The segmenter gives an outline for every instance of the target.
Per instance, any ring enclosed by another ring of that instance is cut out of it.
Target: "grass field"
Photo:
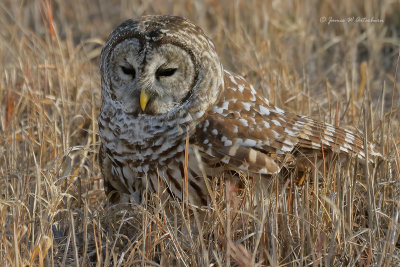
[[[0,4],[0,266],[301,266],[400,266],[400,252],[398,247],[400,199],[399,177],[400,149],[399,111],[400,107],[399,64],[400,38],[400,2],[390,0],[375,1],[315,0],[260,1],[254,0],[155,1],[101,0],[75,1],[48,0],[26,1],[2,0]],[[333,159],[323,161],[323,169],[306,171],[303,184],[294,182],[299,179],[294,172],[271,177],[262,193],[255,193],[252,177],[243,177],[244,189],[237,192],[220,177],[211,183],[218,201],[206,211],[188,211],[186,206],[169,199],[169,205],[162,201],[166,196],[150,196],[146,205],[121,208],[109,206],[102,188],[102,180],[97,159],[99,140],[97,133],[97,117],[100,106],[100,78],[97,66],[102,45],[111,30],[124,20],[143,14],[172,14],[187,17],[204,29],[214,42],[225,68],[244,75],[275,104],[290,111],[308,115],[318,120],[349,128],[367,136],[368,140],[377,144],[385,159],[378,164],[364,167],[351,158],[346,162]],[[204,223],[199,222],[198,217],[204,217]]]

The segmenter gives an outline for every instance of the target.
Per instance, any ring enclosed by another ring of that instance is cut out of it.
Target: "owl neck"
[[[181,156],[185,148],[185,140],[187,135],[191,135],[194,131],[197,124],[201,117],[197,119],[191,114],[183,110],[179,110],[174,114],[164,114],[157,116],[150,116],[145,114],[133,115],[126,113],[114,103],[110,103],[104,102],[99,117],[99,130],[101,134],[103,146],[112,154],[117,155],[129,154],[129,160],[137,163],[156,164],[161,160],[166,160],[176,157]]]

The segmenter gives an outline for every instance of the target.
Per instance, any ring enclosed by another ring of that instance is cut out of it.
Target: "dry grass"
[[[52,265],[85,266],[159,266],[257,266],[261,265],[282,266],[303,265],[326,266],[395,266],[400,264],[400,254],[396,244],[399,233],[399,110],[400,96],[398,63],[400,27],[400,5],[394,1],[258,1],[254,0],[158,1],[66,1],[56,0],[20,1],[5,0],[0,3],[0,266]],[[388,160],[376,167],[364,168],[353,161],[343,162],[326,158],[322,170],[306,173],[304,185],[298,187],[293,181],[299,178],[292,172],[271,178],[261,193],[255,194],[253,179],[243,177],[246,188],[238,192],[221,178],[211,183],[215,201],[208,211],[198,211],[191,215],[186,207],[172,200],[165,202],[166,196],[150,196],[147,205],[120,209],[108,206],[103,192],[97,157],[99,142],[96,119],[100,103],[99,76],[97,66],[101,45],[113,27],[125,19],[138,15],[155,13],[182,15],[200,25],[214,41],[225,68],[244,74],[276,104],[289,110],[309,115],[319,120],[358,129],[381,146],[382,152]],[[385,23],[320,23],[320,17],[335,18],[363,17],[383,19]]]

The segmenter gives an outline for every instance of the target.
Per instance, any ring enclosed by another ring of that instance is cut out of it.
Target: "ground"
[[[332,1],[296,1],[216,0],[194,1],[108,1],[104,0],[72,1],[47,0],[29,1],[3,0],[0,7],[0,266],[38,265],[43,266],[130,266],[134,265],[149,266],[282,266],[303,265],[396,266],[400,264],[399,250],[396,246],[399,233],[399,112],[400,104],[399,69],[400,4],[394,1]],[[274,104],[282,108],[356,131],[378,145],[384,159],[369,166],[364,166],[351,159],[345,162],[326,158],[320,169],[299,173],[290,170],[270,179],[261,193],[255,193],[253,177],[242,176],[244,188],[240,190],[218,177],[212,182],[217,202],[204,211],[189,211],[188,207],[171,199],[164,203],[165,196],[150,195],[146,205],[126,207],[110,207],[104,194],[97,156],[100,141],[97,132],[97,117],[100,106],[100,84],[98,64],[101,47],[111,30],[124,20],[144,14],[170,14],[184,16],[199,25],[214,42],[225,68],[243,75]]]

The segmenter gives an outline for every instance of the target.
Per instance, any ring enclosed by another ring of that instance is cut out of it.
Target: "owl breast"
[[[103,102],[102,109],[98,120],[99,126],[99,132],[102,139],[102,148],[104,151],[111,168],[109,171],[114,179],[109,179],[112,188],[117,188],[119,192],[124,192],[134,197],[136,202],[140,203],[144,188],[149,188],[152,192],[156,192],[159,187],[160,182],[159,178],[168,177],[168,181],[174,181],[173,185],[169,185],[173,192],[181,189],[181,182],[177,177],[183,177],[184,154],[186,137],[189,132],[193,132],[195,125],[190,119],[190,115],[182,117],[175,114],[168,114],[168,119],[163,116],[149,116],[145,114],[133,115],[124,113],[122,108],[118,108],[118,103],[109,100]]]

